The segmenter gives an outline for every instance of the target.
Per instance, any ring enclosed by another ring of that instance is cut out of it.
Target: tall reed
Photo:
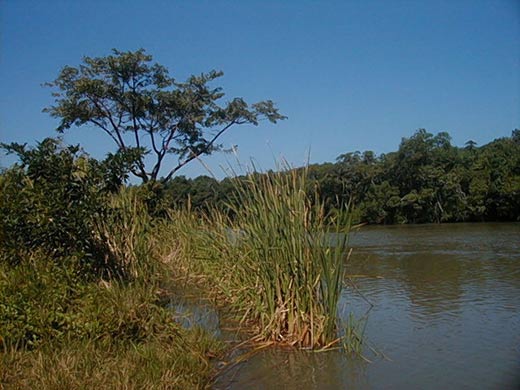
[[[286,170],[262,175],[250,175],[245,179],[236,179],[236,197],[228,205],[231,218],[219,211],[212,211],[199,226],[185,224],[186,234],[192,238],[189,252],[184,254],[194,265],[194,269],[205,276],[210,284],[242,315],[242,320],[256,329],[257,340],[272,341],[313,348],[329,345],[337,339],[337,304],[341,292],[347,246],[348,230],[350,223],[348,209],[343,210],[333,215],[327,215],[316,191],[308,196],[307,170]]]

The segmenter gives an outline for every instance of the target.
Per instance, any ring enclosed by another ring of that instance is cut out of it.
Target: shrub
[[[8,152],[17,154],[20,162],[2,173],[0,177],[0,236],[1,260],[14,265],[21,262],[28,251],[41,250],[56,259],[64,257],[74,258],[90,271],[105,271],[114,265],[103,243],[95,237],[95,220],[106,214],[106,196],[120,178],[124,170],[115,171],[113,157],[103,162],[99,162],[83,153],[78,146],[64,146],[59,140],[48,138],[38,144],[36,148],[29,148],[19,144],[2,145]],[[109,172],[119,172],[114,176]]]

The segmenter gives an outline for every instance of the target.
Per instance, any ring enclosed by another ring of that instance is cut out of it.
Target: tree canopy
[[[443,132],[434,135],[420,128],[415,134],[408,138],[403,138],[397,151],[379,155],[371,151],[344,153],[337,158],[337,162],[311,165],[308,169],[310,180],[310,192],[316,186],[329,211],[351,202],[356,222],[381,223],[388,224],[475,221],[520,221],[520,130],[514,130],[511,136],[498,139],[479,147],[471,140],[463,147],[452,146],[450,134]],[[180,176],[166,183],[164,198],[170,205],[190,202],[193,208],[205,209],[209,204],[225,206],[225,199],[231,195],[232,190],[226,179],[218,183],[210,178],[187,179]]]
[[[43,109],[52,116],[61,119],[57,131],[62,132],[74,126],[92,125],[107,134],[117,147],[117,153],[123,159],[132,161],[131,172],[145,182],[158,180],[168,155],[177,155],[177,161],[168,166],[162,180],[167,181],[180,169],[194,159],[218,151],[222,146],[217,143],[222,134],[235,125],[249,124],[258,125],[262,119],[274,123],[284,118],[271,100],[261,101],[250,105],[237,96],[224,104],[218,104],[225,95],[220,87],[212,88],[208,84],[224,74],[218,70],[190,77],[184,82],[176,81],[164,66],[152,62],[152,56],[147,54],[144,49],[124,52],[113,49],[112,55],[94,58],[85,57],[79,67],[65,66],[54,81],[46,84],[54,89],[55,105]],[[144,158],[152,155],[152,165],[148,168]]]

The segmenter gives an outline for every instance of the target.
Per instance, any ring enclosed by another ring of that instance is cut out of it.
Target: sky
[[[417,129],[424,128],[432,133],[448,131],[454,145],[461,146],[470,139],[481,145],[500,137],[510,136],[512,130],[520,127],[520,0],[314,1],[188,1],[0,0],[0,142],[35,143],[55,134],[58,121],[41,110],[53,104],[51,90],[41,84],[54,80],[64,65],[78,66],[84,56],[106,56],[114,48],[125,51],[144,48],[178,80],[215,69],[225,72],[213,85],[223,87],[227,100],[240,96],[250,103],[271,98],[288,119],[275,125],[262,121],[259,126],[243,126],[230,129],[222,140],[225,146],[238,145],[237,156],[220,154],[192,162],[178,173],[191,177],[207,173],[222,178],[229,164],[234,167],[236,156],[244,165],[252,159],[261,169],[272,169],[281,157],[294,166],[335,160],[338,155],[351,151],[372,150],[379,154],[396,150],[402,138],[412,136]],[[72,128],[64,135],[67,143],[79,143],[97,159],[116,149],[102,132],[86,128]],[[0,166],[9,166],[14,160],[10,156],[1,156]]]

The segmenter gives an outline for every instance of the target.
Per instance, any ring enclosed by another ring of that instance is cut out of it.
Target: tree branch
[[[116,144],[117,146],[121,148],[121,145],[119,145],[119,141],[117,139],[112,133],[112,132],[105,127],[102,123],[97,121],[97,120],[91,118],[90,121],[107,133],[112,139]]]
[[[190,162],[202,155],[208,152],[211,147],[221,135],[233,125],[237,122],[232,121],[222,129],[206,144],[205,148],[197,152],[193,152],[191,149],[191,154],[188,158],[181,162],[169,172],[167,176],[161,180],[164,182],[168,181],[177,171]]]
[[[125,150],[126,148],[125,142],[120,133],[120,128],[116,126],[115,122],[114,122],[110,113],[106,107],[97,100],[88,95],[87,96],[87,97],[95,106],[99,111],[103,113],[104,117],[108,119],[111,124],[115,134],[117,135],[118,143],[116,140],[116,144],[122,149]],[[112,137],[114,139],[113,134]],[[92,118],[91,119],[93,122]]]
[[[108,119],[117,137],[103,125],[95,120],[91,118],[90,120],[95,124],[99,126],[108,134],[109,134],[119,148],[124,151],[127,150],[127,147],[122,136],[120,127],[116,125],[109,111],[101,102],[96,100],[89,96],[88,95],[89,100],[95,105],[97,109],[101,111],[104,115],[104,117]],[[131,172],[135,175],[141,178],[146,183],[149,179],[148,175],[145,170],[144,166],[144,162],[141,156],[136,162],[139,170],[131,169]],[[137,147],[140,147],[138,143]]]
[[[157,152],[157,159],[156,163],[153,168],[152,172],[152,176],[155,181],[157,177],[163,160],[165,156],[168,151],[169,145],[172,139],[173,139],[177,129],[177,125],[174,125],[169,131],[167,136],[163,137],[162,142],[162,146],[160,152]]]

